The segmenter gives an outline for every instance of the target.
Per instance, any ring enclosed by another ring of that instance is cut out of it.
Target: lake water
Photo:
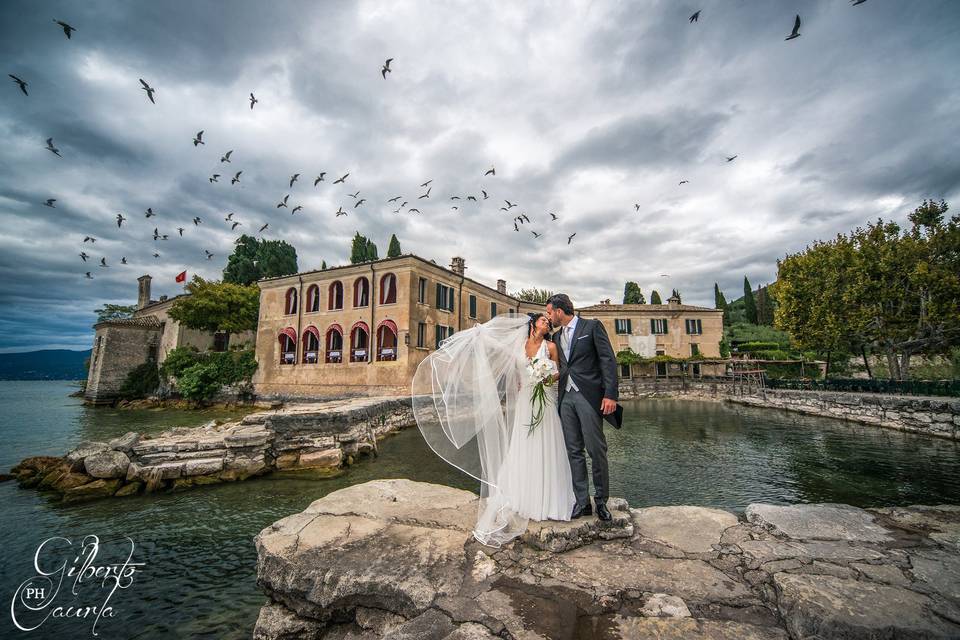
[[[99,620],[96,630],[102,638],[249,638],[263,597],[256,585],[254,535],[274,521],[297,512],[330,491],[373,479],[401,477],[476,490],[475,483],[435,458],[414,427],[382,441],[378,459],[363,462],[335,479],[320,479],[301,474],[275,474],[246,482],[209,486],[175,494],[132,497],[69,505],[55,504],[36,491],[19,489],[15,482],[0,483],[0,500],[4,506],[0,529],[4,547],[0,567],[3,619],[0,637],[90,637],[94,616],[82,619],[50,618],[29,635],[16,631],[10,616],[10,603],[20,583],[33,576],[33,558],[41,542],[59,535],[78,549],[84,536],[97,535],[102,547],[96,563],[123,562],[134,543],[133,561],[142,563],[130,587],[111,594],[114,617]],[[783,412],[700,401],[647,400],[627,402],[623,430],[607,429],[612,495],[626,497],[633,507],[685,504],[720,507],[740,513],[749,502],[775,503],[839,502],[860,506],[960,503],[960,443]],[[67,397],[76,388],[64,382],[0,382],[0,470],[5,471],[28,455],[61,455],[81,440],[110,438],[130,430],[153,433],[178,425],[196,426],[213,418],[230,417],[225,412],[135,411],[85,407],[79,399]],[[99,606],[110,591],[88,581],[81,584],[74,605]],[[56,603],[67,607],[70,581],[61,588]],[[46,555],[49,561],[69,559],[63,551]]]

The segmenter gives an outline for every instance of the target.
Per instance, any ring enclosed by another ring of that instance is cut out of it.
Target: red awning
[[[296,344],[297,339],[297,335],[295,329],[288,327],[281,330],[279,338],[283,335],[285,335],[289,338]]]
[[[311,325],[305,328],[304,334],[304,338],[309,333],[314,335],[319,343],[320,339],[320,335],[318,330],[315,326]]]
[[[350,333],[352,334],[356,328],[361,327],[369,334],[369,329],[367,324],[363,321],[357,321],[351,326]]]
[[[395,322],[389,319],[384,319],[379,323],[378,327],[378,331],[381,326],[386,326],[391,329],[394,335],[398,335],[398,330],[397,326]]]
[[[328,327],[327,332],[328,334],[333,330],[341,334],[342,336],[343,332],[342,328],[338,323],[334,323],[329,326]]]

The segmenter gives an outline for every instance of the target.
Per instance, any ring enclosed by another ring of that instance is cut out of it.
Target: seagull
[[[251,91],[249,101],[250,99],[250,109],[252,110],[254,106],[258,101],[255,97],[253,93]]]
[[[25,94],[23,95],[29,95],[26,88],[28,85],[27,83],[18,77],[12,74],[8,74],[9,77],[12,78],[15,83],[19,85],[20,90]]]
[[[202,221],[200,217],[194,217],[192,220],[195,226],[198,226]]]
[[[518,222],[514,221],[514,228],[516,232],[519,232],[519,228],[517,223]]]
[[[345,216],[349,214],[343,210],[341,205],[336,213],[336,217],[338,217],[342,215]]]
[[[485,190],[481,190],[481,191],[483,195],[483,199],[488,199],[489,196]]]
[[[71,40],[71,33],[77,29],[68,24],[62,21],[55,19],[52,21],[60,26],[63,30],[67,38]]]
[[[319,182],[324,181],[324,177],[326,172],[321,172],[319,176],[317,176],[314,182],[314,186],[316,187],[317,186]]]
[[[214,256],[214,254],[205,249],[204,250],[207,260],[209,260],[213,258]]]
[[[121,227],[123,222],[127,220],[122,214],[123,213],[118,213],[116,217],[116,222],[119,229]]]
[[[349,175],[349,173],[346,174],[345,174],[340,178],[336,180],[335,180],[333,184],[342,183],[344,183],[346,179]]]
[[[635,210],[637,212],[639,212],[640,205],[637,203],[634,204]]]
[[[427,187],[433,180],[431,179],[420,185],[422,187]]]
[[[548,214],[552,217],[552,221],[556,221],[558,218],[558,216],[554,213],[551,212]]]
[[[453,196],[449,199],[454,200],[459,200],[462,198],[459,196]]]
[[[58,148],[53,145],[53,139],[48,137],[47,142],[46,148],[57,156],[62,157],[60,153]]]
[[[512,203],[511,204],[509,200],[505,200],[506,206],[507,204],[507,209],[514,208],[512,207],[519,206],[516,204]]]
[[[287,203],[289,196],[289,194],[287,194],[280,203],[277,204],[277,208],[286,207],[288,206]]]
[[[125,256],[121,258],[121,264],[125,265],[128,264],[126,259]]]
[[[168,240],[168,234],[164,234],[160,236],[160,239],[165,241]]]
[[[520,216],[525,222],[529,223],[530,221],[526,214],[521,214],[521,216]]]
[[[148,208],[145,213],[145,218],[153,217],[157,215],[151,210],[153,209],[148,207]]]
[[[221,158],[220,162],[231,162],[230,157],[234,150],[230,150],[224,154]]]
[[[108,267],[105,257],[102,257],[100,263],[100,267],[106,268]]]
[[[298,205],[291,210],[291,214],[295,214],[298,211],[302,210],[302,205]]]
[[[415,208],[412,208],[408,209],[408,212],[412,212],[421,213],[421,212],[419,209]]]
[[[401,208],[400,208],[393,210],[393,213],[398,214],[401,210]]]
[[[400,206],[399,208],[401,209],[405,207],[409,204],[408,201],[404,201]]]
[[[235,216],[234,212],[229,212],[227,216],[223,219],[226,221],[232,221],[232,218],[234,214]]]
[[[160,255],[159,253],[155,252],[151,255],[156,259],[159,259]]]
[[[691,15],[689,19],[689,23],[698,22],[698,19],[701,12],[701,10],[698,10],[698,11]]]
[[[541,237],[542,234],[531,230],[531,233],[535,236],[533,237],[537,238]]]
[[[269,223],[265,223],[259,230],[258,233],[262,233],[264,231],[269,227]]]
[[[193,140],[193,145],[194,143],[195,147],[200,144],[205,144],[202,139],[203,131],[204,130],[200,130],[196,135]]]
[[[398,196],[388,200],[388,203],[396,202],[398,200],[403,196]]]
[[[239,182],[240,178],[241,173],[242,175],[242,169],[240,172],[239,170],[231,180],[231,184],[235,184],[235,183]]]
[[[571,244],[573,238],[576,234],[576,232],[568,236],[568,245]]]
[[[790,35],[785,38],[785,40],[789,40],[794,39],[800,36],[799,29],[801,24],[801,20],[799,14],[797,14],[795,20],[794,26]]]
[[[348,194],[349,196],[355,198],[353,199],[357,199],[359,195],[359,189],[356,193],[352,194]]]
[[[292,188],[293,185],[299,177],[301,175],[298,173],[296,173],[292,175],[290,179],[289,186]]]
[[[96,242],[96,238],[91,236],[85,236],[84,240],[83,241],[84,243],[89,242],[94,243]]]
[[[209,179],[208,177],[209,182],[213,183],[218,182],[218,178],[220,177],[220,174],[213,174]]]
[[[54,204],[52,204],[56,202],[56,199],[52,198],[48,198],[44,203],[44,205],[52,208],[56,208]]]
[[[381,70],[382,75],[385,80],[387,73],[392,71],[389,66],[393,58],[387,58]]]
[[[726,161],[729,162],[730,162],[737,158],[738,156],[738,154],[730,157],[726,157]]]
[[[659,277],[670,277],[669,274],[659,274]]]
[[[452,206],[451,209],[453,210],[457,210],[460,208],[456,206]]]
[[[856,6],[860,4],[862,4],[867,1],[865,0],[852,0],[852,5],[850,6]]]
[[[89,279],[93,279],[93,276],[90,274],[92,273],[88,271],[86,272],[85,273],[85,278]]]
[[[432,187],[429,187],[426,193],[418,197],[418,199],[430,198],[429,197],[430,192],[432,188]]]
[[[689,182],[688,180],[681,180],[677,186],[685,184]]]
[[[471,195],[466,198],[468,201],[472,201],[471,200],[476,202],[477,200],[478,199],[474,196]]]
[[[487,170],[484,174],[484,176],[491,175],[495,175],[495,167],[493,166],[491,166],[491,168]]]
[[[155,228],[153,232],[153,240],[156,241],[160,238],[160,235],[157,228]]]
[[[153,96],[155,89],[149,86],[150,85],[141,78],[139,80],[142,86],[142,89],[147,92],[148,98],[150,99],[151,103],[155,104]]]
[[[354,206],[355,208],[358,207],[366,201],[365,199],[359,199]]]
[[[85,263],[89,257],[89,255],[84,252],[81,252],[79,255],[82,259]]]
[[[179,233],[180,237],[184,236],[183,235],[184,229],[183,227],[178,227],[177,229]]]
[[[234,221],[231,227],[231,230],[235,230],[236,227],[242,224],[242,223],[238,221]]]

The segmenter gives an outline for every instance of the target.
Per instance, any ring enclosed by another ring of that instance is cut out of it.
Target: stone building
[[[137,309],[130,318],[104,321],[94,325],[95,334],[84,397],[89,403],[104,404],[114,402],[130,371],[147,362],[162,363],[170,351],[181,346],[192,346],[201,351],[212,349],[222,351],[228,348],[228,335],[190,329],[169,317],[169,311],[175,300],[188,294],[171,297],[160,296],[159,300],[151,300],[151,275],[138,277],[138,296]],[[229,337],[231,344],[253,343],[253,332]]]
[[[445,337],[504,313],[513,314],[543,311],[543,304],[522,301],[507,294],[504,279],[494,289],[465,276],[466,266],[462,257],[454,257],[448,269],[410,253],[399,257],[261,280],[260,312],[256,344],[258,369],[253,382],[258,396],[280,398],[316,398],[361,395],[406,395],[417,366]],[[608,303],[577,309],[584,317],[601,318],[616,352],[634,344],[634,351],[641,353],[637,341],[650,341],[650,355],[689,356],[695,347],[704,356],[718,357],[722,328],[722,311],[686,305],[675,300],[666,305],[612,305]],[[642,368],[634,367],[634,371],[621,370],[622,376],[643,374]]]

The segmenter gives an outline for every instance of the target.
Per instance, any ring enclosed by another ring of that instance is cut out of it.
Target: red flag
[[[183,271],[176,276],[175,281],[178,283],[185,282],[187,273],[186,271]]]

